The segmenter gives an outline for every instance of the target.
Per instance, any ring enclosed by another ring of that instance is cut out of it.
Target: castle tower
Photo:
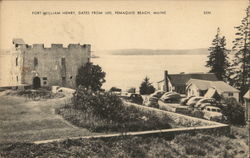
[[[15,86],[19,85],[24,84],[24,75],[23,71],[24,67],[24,61],[26,45],[22,39],[17,38],[12,40],[12,44],[11,59],[11,80],[12,78],[11,84]]]
[[[87,44],[70,44],[66,47],[63,46],[63,44],[51,44],[51,47],[44,47],[44,44],[35,44],[29,45],[24,43],[23,39],[13,39],[12,44],[12,69],[11,73],[13,86],[17,86],[23,84],[31,85],[34,88],[47,87],[54,86],[52,85],[74,88],[76,87],[75,80],[77,74],[78,68],[91,61],[90,60],[91,45]]]

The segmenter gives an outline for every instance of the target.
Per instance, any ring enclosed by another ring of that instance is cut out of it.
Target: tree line
[[[217,29],[217,33],[214,38],[212,42],[212,46],[208,49],[210,53],[208,56],[208,60],[205,66],[210,68],[210,72],[215,74],[219,80],[223,80],[223,81],[227,82],[234,87],[240,90],[240,98],[242,99],[243,95],[248,91],[250,84],[250,27],[249,23],[250,17],[250,6],[246,10],[246,16],[241,20],[241,24],[239,26],[235,27],[236,31],[235,36],[236,36],[233,42],[233,46],[231,50],[226,49],[226,37],[220,34],[220,28]],[[233,54],[233,58],[230,62],[228,55]]]

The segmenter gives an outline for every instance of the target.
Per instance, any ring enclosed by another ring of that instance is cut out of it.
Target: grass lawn
[[[232,127],[232,132],[230,137],[222,136],[217,136],[202,134],[198,134],[194,135],[186,134],[177,135],[173,140],[169,140],[163,137],[152,137],[126,136],[117,138],[101,139],[79,139],[71,140],[69,139],[64,141],[42,144],[34,144],[29,142],[34,141],[61,138],[66,138],[80,136],[94,135],[98,133],[92,133],[86,129],[74,126],[63,119],[61,116],[54,114],[54,109],[59,108],[62,100],[60,99],[54,99],[38,101],[26,101],[25,98],[13,96],[0,95],[0,157],[26,157],[24,158],[43,157],[45,158],[50,157],[107,157],[107,158],[114,157],[136,157],[142,158],[153,157],[162,157],[173,158],[177,157],[186,158],[201,158],[205,157],[210,158],[232,158],[236,157],[241,158],[247,158],[249,151],[249,145],[247,140],[249,131],[249,127]]]
[[[5,142],[28,142],[40,140],[63,138],[82,136],[97,134],[91,132],[86,129],[73,126],[58,115],[54,113],[54,108],[59,107],[58,101],[62,102],[62,98],[58,99],[50,99],[38,101],[27,100],[23,97],[11,96],[5,95],[1,95],[0,98],[0,142],[4,143]]]
[[[149,137],[127,136],[118,138],[106,139],[87,139],[67,140],[60,142],[56,142],[44,144],[19,143],[5,144],[0,144],[0,155],[3,157],[23,157],[27,158],[36,157],[45,157],[43,158],[52,157],[80,157],[78,158],[87,157],[118,158],[122,157],[129,158],[151,158],[159,157],[174,158],[178,157],[183,158],[235,158],[248,158],[248,146],[241,141],[240,139],[223,136],[216,136],[201,134],[194,135],[186,134],[177,135],[171,142],[163,137]]]

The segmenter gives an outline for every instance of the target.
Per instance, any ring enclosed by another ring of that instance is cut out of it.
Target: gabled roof
[[[211,98],[216,94],[216,90],[213,88],[209,88],[205,95],[203,96],[206,98]]]
[[[207,80],[201,80],[195,79],[191,79],[185,84],[188,86],[192,84],[196,86],[199,90],[208,90],[211,86],[211,82]]]
[[[12,40],[13,44],[24,44],[26,43],[22,40],[24,39],[19,38],[15,38]]]
[[[250,99],[250,90],[248,90],[243,97],[247,99]]]
[[[170,74],[168,75],[170,80],[172,84],[172,85],[176,86],[177,85],[181,85],[185,86],[186,84],[191,78],[194,79],[206,80],[213,81],[218,81],[218,80],[215,74],[211,73],[191,73],[189,74]]]
[[[166,81],[164,79],[159,81],[156,83],[160,83]]]
[[[213,88],[214,87],[217,91],[222,92],[239,92],[239,90],[237,90],[237,89],[222,81],[213,81],[215,82],[211,82]]]
[[[237,89],[222,81],[212,81],[202,80],[194,79],[190,79],[187,83],[187,87],[192,84],[194,84],[198,89],[203,90],[208,90],[210,88],[215,88],[219,93],[228,92],[239,92],[239,90],[237,90]]]

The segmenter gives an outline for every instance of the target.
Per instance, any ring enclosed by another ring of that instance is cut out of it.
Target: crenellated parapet
[[[21,49],[23,50],[26,49],[30,50],[35,49],[89,49],[90,51],[91,45],[89,44],[84,44],[82,45],[78,43],[79,44],[68,44],[68,46],[66,47],[63,46],[63,44],[54,44],[54,43],[49,47],[45,47],[44,44],[35,44],[29,45],[24,42],[21,38],[16,38],[12,40],[12,45],[13,43],[14,47],[16,50]]]
[[[70,44],[66,47],[63,46],[63,44],[51,44],[51,46],[49,47],[45,47],[44,44],[34,44],[30,45],[26,44],[27,45],[23,45],[19,48],[30,50],[46,50],[50,49],[48,50],[58,49],[69,50],[76,49],[89,50],[90,52],[91,46],[90,44],[82,44],[84,45],[78,44]]]

